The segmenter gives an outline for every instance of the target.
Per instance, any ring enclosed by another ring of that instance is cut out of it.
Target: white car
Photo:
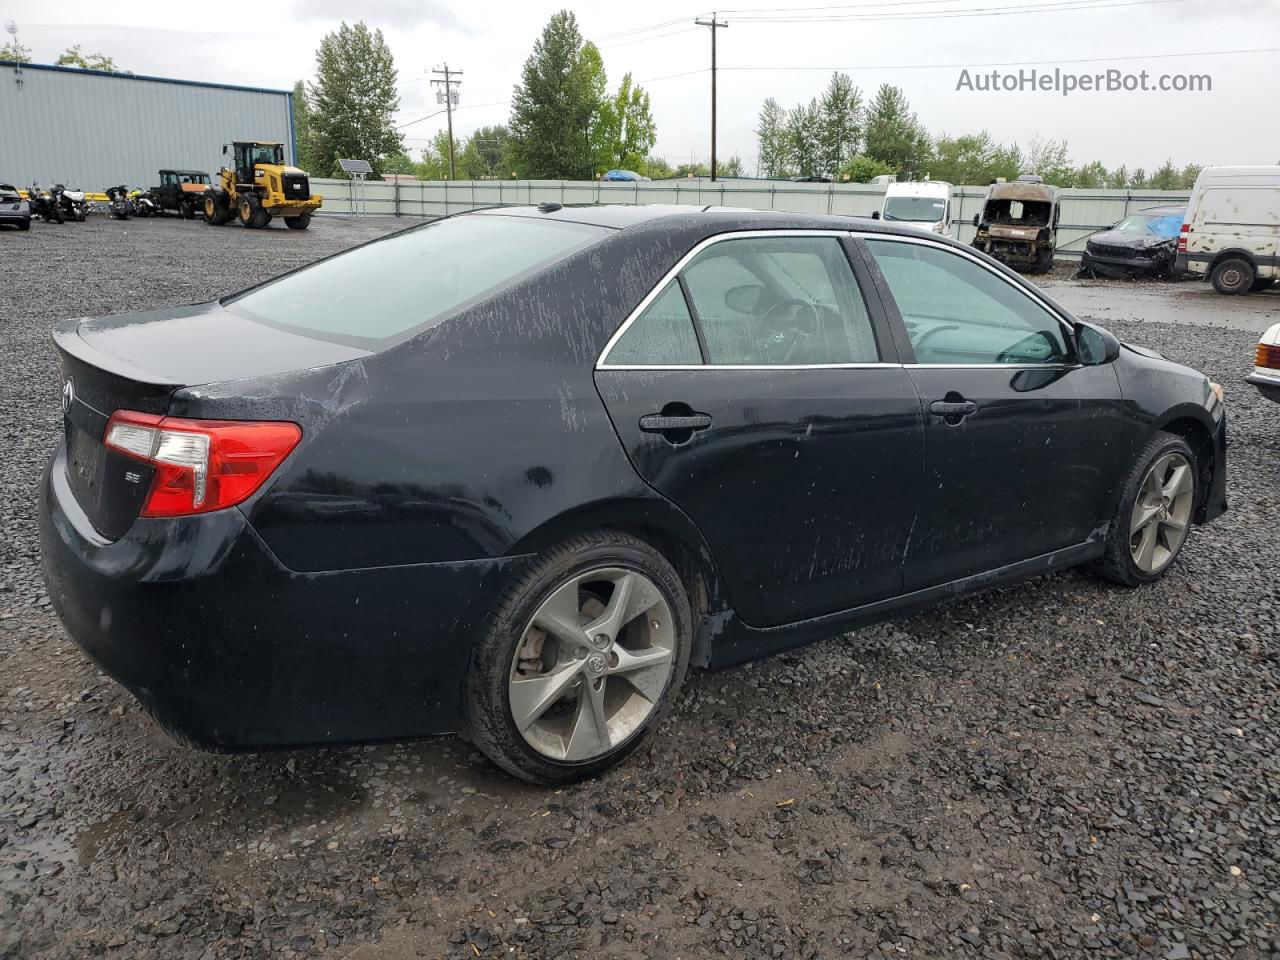
[[[941,235],[955,237],[951,222],[951,200],[953,189],[951,184],[939,181],[914,181],[910,182],[892,182],[888,184],[881,210],[872,213],[872,218],[901,223]]]
[[[1257,346],[1254,372],[1246,377],[1246,381],[1256,386],[1261,394],[1268,399],[1280,402],[1280,323],[1271,326],[1262,336]]]

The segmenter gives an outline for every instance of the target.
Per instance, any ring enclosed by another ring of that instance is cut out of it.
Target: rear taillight
[[[167,517],[204,513],[236,505],[251,496],[293,450],[301,438],[301,429],[294,423],[186,419],[119,410],[110,418],[103,443],[109,448],[153,466],[156,472],[140,515],[148,517]]]
[[[1256,349],[1256,359],[1255,363],[1257,367],[1272,369],[1280,369],[1280,345],[1275,345],[1259,343]]]
[[[1190,225],[1184,222],[1181,226],[1177,246],[1177,252],[1186,254],[1188,246],[1188,236],[1190,229]]]

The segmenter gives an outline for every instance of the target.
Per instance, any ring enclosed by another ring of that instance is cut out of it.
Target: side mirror
[[[881,219],[881,211],[877,210],[872,212],[871,219],[877,220]]]
[[[222,153],[224,156],[227,155],[228,151],[228,147],[225,143],[222,147]]]
[[[980,222],[980,214],[975,213],[972,221],[975,228],[979,226]]]
[[[1113,334],[1099,327],[1079,322],[1076,328],[1076,349],[1078,358],[1081,364],[1087,366],[1101,365],[1113,362],[1118,358],[1120,350],[1120,342]]]

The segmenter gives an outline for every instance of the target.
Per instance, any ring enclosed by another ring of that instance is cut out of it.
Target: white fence
[[[485,206],[542,203],[648,203],[699,206],[713,205],[804,213],[867,216],[880,208],[884,186],[861,184],[796,183],[791,181],[690,179],[631,183],[580,181],[424,181],[408,183],[368,182],[360,186],[346,180],[313,179],[313,190],[325,196],[323,214],[351,214],[353,210],[367,214],[425,217],[443,216]],[[1088,236],[1113,224],[1131,212],[1156,205],[1187,203],[1190,193],[1152,190],[1068,189],[1061,191],[1063,199],[1058,234],[1058,256],[1078,259]],[[959,186],[953,190],[952,218],[957,238],[967,243],[973,237],[973,216],[980,211],[986,186]]]

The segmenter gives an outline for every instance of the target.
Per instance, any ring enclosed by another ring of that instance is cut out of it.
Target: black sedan
[[[31,214],[29,205],[14,185],[0,183],[0,226],[15,226],[22,230],[30,229]]]
[[[1174,271],[1177,242],[1186,211],[1186,206],[1163,206],[1148,208],[1129,215],[1109,229],[1093,235],[1088,239],[1081,266],[1081,274],[1116,278],[1164,276]]]
[[[65,323],[57,330],[66,429],[43,478],[40,528],[49,593],[70,635],[174,733],[203,747],[230,749],[379,740],[461,730],[508,772],[543,783],[566,782],[605,769],[644,743],[676,697],[689,665],[728,666],[999,583],[1086,563],[1117,584],[1144,585],[1168,571],[1192,527],[1225,511],[1225,416],[1220,390],[1202,375],[1077,320],[1021,277],[964,245],[878,221],[691,208],[546,206],[478,211],[405,230],[211,304]]]

